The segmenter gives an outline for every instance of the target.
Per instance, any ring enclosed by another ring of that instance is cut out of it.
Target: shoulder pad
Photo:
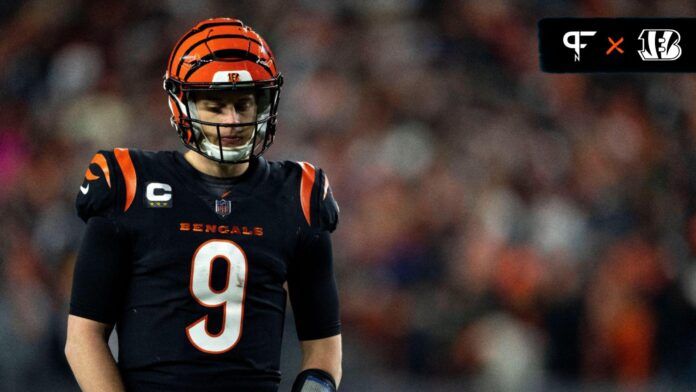
[[[117,148],[112,151],[98,151],[91,160],[86,170],[84,179],[77,196],[76,205],[78,216],[85,221],[94,216],[110,217],[118,213],[127,211],[133,201],[137,182],[135,170],[129,150]]]
[[[310,227],[317,228],[331,232],[335,230],[338,220],[339,208],[334,198],[329,182],[328,178],[323,171],[306,162],[298,162],[302,172],[300,183],[300,202],[303,215],[306,222]]]

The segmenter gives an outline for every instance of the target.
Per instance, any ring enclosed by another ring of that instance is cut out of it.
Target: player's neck
[[[249,168],[249,163],[245,162],[236,164],[220,164],[204,157],[192,151],[188,151],[184,155],[185,160],[198,171],[210,176],[219,177],[237,177],[243,174]]]

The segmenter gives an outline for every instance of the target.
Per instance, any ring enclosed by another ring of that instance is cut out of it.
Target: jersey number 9
[[[222,307],[223,313],[221,330],[215,334],[208,332],[208,315],[204,316],[191,324],[186,329],[187,337],[194,347],[203,352],[213,354],[219,354],[229,351],[240,341],[243,319],[245,290],[247,274],[247,261],[246,256],[240,246],[230,240],[209,240],[198,247],[193,256],[191,271],[190,292],[199,304],[207,308]],[[213,262],[217,259],[221,259],[227,262],[227,275],[224,288],[216,290],[211,286]]]

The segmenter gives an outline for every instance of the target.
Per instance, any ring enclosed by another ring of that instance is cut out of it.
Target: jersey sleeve
[[[89,218],[95,216],[110,217],[115,213],[118,204],[117,195],[118,181],[116,181],[117,170],[114,161],[113,153],[110,151],[99,151],[94,156],[86,169],[85,176],[76,198],[76,207],[78,215],[83,221],[87,222]]]
[[[124,148],[117,148],[111,151],[100,151],[95,154],[88,166],[76,200],[76,207],[78,215],[86,222],[91,217],[96,216],[109,217],[113,218],[116,214],[126,212],[133,204],[137,189],[138,182],[133,157],[137,156],[137,152]]]
[[[294,259],[290,263],[288,271],[288,289],[299,340],[311,340],[324,338],[340,334],[339,300],[333,269],[332,249],[329,231],[316,231],[301,239],[299,248]]]
[[[338,223],[339,213],[339,208],[332,191],[327,175],[323,170],[305,162],[299,162],[302,172],[300,184],[300,197],[302,213],[307,224],[310,228],[332,232],[336,229]]]
[[[125,293],[127,276],[126,263],[124,236],[115,223],[109,219],[97,216],[89,219],[83,240],[80,248],[75,266],[70,304],[70,314],[108,324],[113,324],[117,319]]]

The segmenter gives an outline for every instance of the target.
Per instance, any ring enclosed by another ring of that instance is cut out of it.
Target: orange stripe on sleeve
[[[117,148],[113,150],[119,166],[123,174],[126,187],[126,200],[124,208],[124,212],[128,210],[134,200],[137,186],[137,178],[135,169],[128,150],[123,148]]]
[[[92,173],[92,171],[88,168],[85,173],[85,178],[89,181],[95,180],[99,178],[99,176]],[[110,184],[108,184],[108,180],[107,179],[107,183],[110,187]]]
[[[302,175],[300,188],[301,202],[301,206],[307,223],[311,226],[311,208],[310,210],[311,202],[311,194],[315,179],[315,168],[311,164],[304,162],[298,162],[302,169]]]
[[[98,165],[101,169],[104,174],[107,184],[109,188],[111,187],[110,180],[110,173],[108,165],[105,157],[102,153],[97,153],[93,158],[90,163],[90,165],[94,163]],[[88,168],[85,174],[86,180],[94,180],[99,178],[99,176],[94,175],[89,168]]]

